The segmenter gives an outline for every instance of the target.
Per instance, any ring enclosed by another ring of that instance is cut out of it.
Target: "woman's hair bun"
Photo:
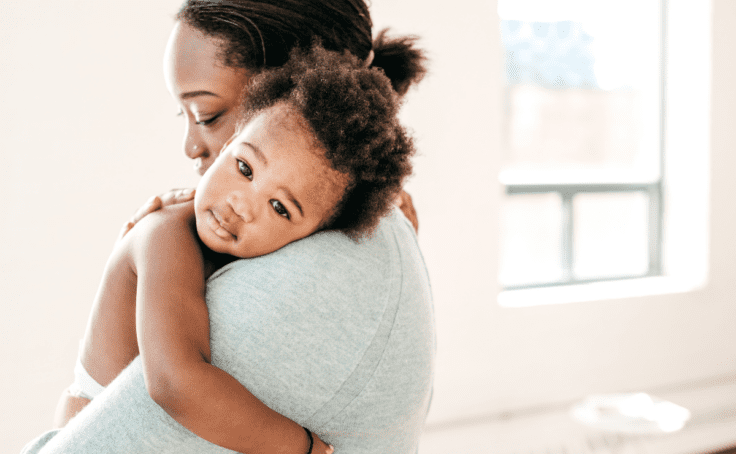
[[[374,58],[371,66],[381,68],[391,82],[394,90],[401,96],[405,95],[411,86],[421,81],[426,73],[426,58],[423,51],[415,46],[418,37],[413,36],[387,37],[388,29],[382,29],[373,41]]]

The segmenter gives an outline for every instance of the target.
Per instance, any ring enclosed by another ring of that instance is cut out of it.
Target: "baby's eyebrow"
[[[254,155],[261,163],[265,168],[268,164],[268,161],[266,157],[261,151],[260,149],[251,143],[247,142],[244,141],[243,144],[247,146],[252,150]]]
[[[290,189],[283,187],[285,188],[282,188],[287,197],[298,209],[302,217],[304,217],[304,214],[301,206],[298,201],[297,201],[289,190]]]

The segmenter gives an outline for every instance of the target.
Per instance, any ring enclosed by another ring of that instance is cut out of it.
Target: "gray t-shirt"
[[[233,262],[215,273],[208,282],[206,295],[210,315],[212,362],[235,377],[268,406],[318,434],[323,440],[334,445],[337,453],[415,453],[431,399],[435,346],[434,320],[428,276],[411,224],[397,209],[383,219],[373,236],[357,243],[335,232],[320,232],[266,256]],[[111,385],[62,430],[47,433],[28,444],[22,453],[224,453],[233,452],[200,439],[177,423],[150,399],[144,385],[140,360],[136,359]]]

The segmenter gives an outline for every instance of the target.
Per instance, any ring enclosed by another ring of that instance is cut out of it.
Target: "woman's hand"
[[[418,233],[418,220],[417,216],[416,211],[413,205],[411,196],[406,192],[402,190],[400,194],[396,198],[394,202],[397,207],[401,209],[403,213],[413,225],[416,232]]]
[[[118,237],[118,242],[142,219],[146,216],[167,206],[174,205],[193,200],[195,193],[195,189],[191,188],[185,189],[174,189],[162,195],[151,197],[142,207],[138,209],[129,222],[122,227]]]

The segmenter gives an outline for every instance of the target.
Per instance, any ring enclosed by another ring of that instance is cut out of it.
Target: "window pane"
[[[561,246],[562,233],[561,229],[562,221],[561,198],[556,194],[507,195],[502,201],[501,232],[501,263],[499,279],[503,286],[512,286],[556,281],[561,279],[563,274],[561,264],[562,257]]]
[[[644,275],[648,270],[648,233],[649,199],[644,192],[627,192],[623,193],[601,193],[579,194],[573,198],[573,227],[574,231],[573,252],[573,271],[576,278],[580,279],[623,276]]]
[[[659,76],[660,22],[659,1],[622,0],[589,2],[572,0],[498,0],[505,57],[506,85],[504,99],[503,149],[505,174],[528,179],[530,171],[547,174],[545,179],[596,181],[652,181],[659,177]]]

